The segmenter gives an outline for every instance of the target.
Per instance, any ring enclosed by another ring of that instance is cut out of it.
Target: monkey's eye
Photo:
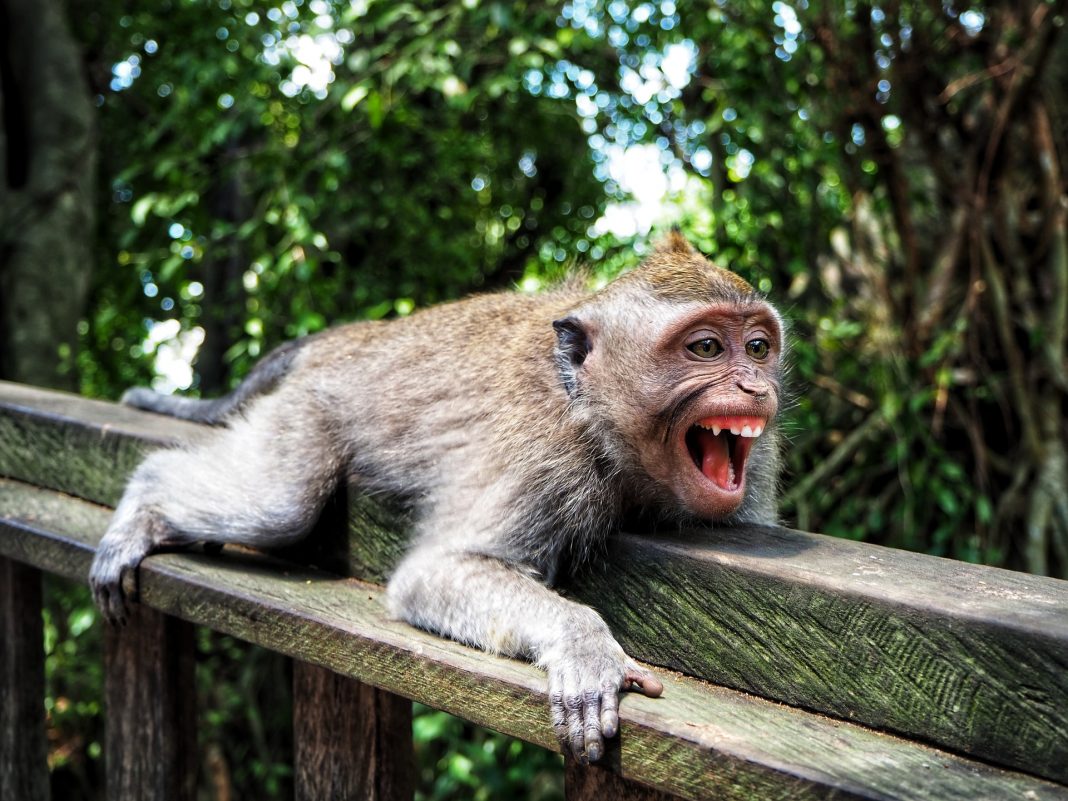
[[[709,359],[717,356],[723,352],[723,347],[718,340],[711,338],[706,338],[687,345],[687,348],[697,356],[701,358]]]
[[[770,345],[767,340],[761,339],[753,339],[746,343],[746,351],[749,356],[757,360],[764,360],[769,355],[770,349]]]

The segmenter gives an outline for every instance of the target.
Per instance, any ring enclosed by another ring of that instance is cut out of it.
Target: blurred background
[[[580,263],[602,281],[639,262],[658,232],[677,224],[700,249],[769,294],[791,320],[793,345],[784,522],[795,527],[1068,579],[1068,237],[1064,160],[1068,152],[1068,58],[1064,2],[671,0],[546,2],[327,0],[0,0],[0,377],[114,399],[130,384],[212,395],[227,391],[271,346],[340,321],[394,317],[477,290],[535,291]],[[199,632],[204,799],[289,798],[288,666],[284,660],[219,635]],[[55,580],[47,586],[46,638],[54,798],[101,798],[100,630],[85,590]],[[560,797],[559,757],[421,709],[415,723],[424,799]]]

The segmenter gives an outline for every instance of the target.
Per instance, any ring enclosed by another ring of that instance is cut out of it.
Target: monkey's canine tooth
[[[721,427],[713,425],[711,428],[712,431],[715,436],[718,436],[721,432],[722,431]]]

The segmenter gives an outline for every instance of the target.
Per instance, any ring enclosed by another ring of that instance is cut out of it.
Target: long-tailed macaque
[[[159,545],[201,542],[279,546],[306,536],[339,481],[404,498],[416,515],[414,539],[387,586],[391,612],[412,624],[490,651],[530,659],[548,671],[552,725],[580,761],[597,760],[618,728],[618,693],[631,688],[656,697],[662,682],[626,655],[596,612],[549,589],[560,572],[580,564],[631,513],[669,521],[774,522],[779,460],[775,422],[779,399],[784,327],[779,314],[741,278],[706,261],[680,234],[672,234],[641,266],[594,293],[570,285],[542,294],[487,294],[431,308],[394,321],[351,323],[287,345],[267,356],[233,394],[215,402],[171,398],[136,389],[125,399],[132,405],[218,425],[202,443],[151,453],[133,475],[92,564],[91,583],[99,606],[112,622],[125,619],[122,577]]]

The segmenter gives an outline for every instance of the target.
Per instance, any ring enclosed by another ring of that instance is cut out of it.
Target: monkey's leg
[[[90,582],[97,604],[106,618],[116,623],[124,620],[126,600],[122,585],[123,574],[134,570],[143,558],[162,545],[183,545],[200,541],[275,546],[292,542],[307,534],[334,487],[340,462],[336,446],[319,430],[315,414],[289,408],[281,401],[270,395],[250,410],[248,418],[237,418],[231,428],[216,429],[203,441],[187,448],[154,451],[135,471],[98,548],[90,572]]]
[[[387,594],[391,613],[417,626],[493,652],[530,659],[548,671],[551,720],[558,737],[580,761],[597,760],[604,752],[603,739],[617,733],[619,691],[636,688],[653,698],[663,692],[660,680],[626,656],[599,615],[592,609],[563,598],[520,569],[483,554],[456,551],[430,544],[415,549],[400,565],[389,583]]]

